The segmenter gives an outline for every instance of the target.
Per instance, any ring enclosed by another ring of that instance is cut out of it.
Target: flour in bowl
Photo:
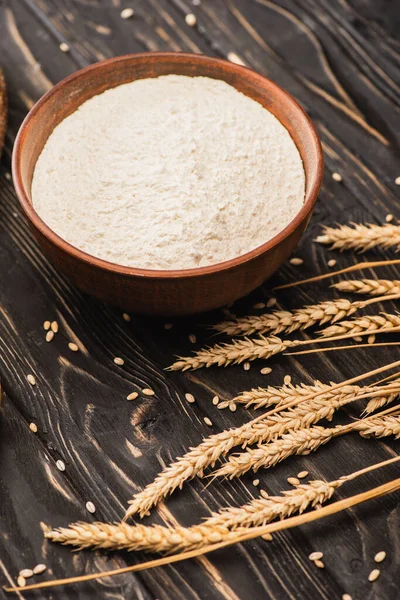
[[[152,79],[137,80],[106,91],[88,100],[54,129],[37,161],[32,184],[32,199],[35,209],[48,226],[67,242],[92,255],[117,264],[146,269],[184,269],[210,265],[240,256],[266,242],[286,227],[302,207],[305,193],[305,177],[301,157],[287,130],[269,111],[225,82],[209,78],[168,75]]]

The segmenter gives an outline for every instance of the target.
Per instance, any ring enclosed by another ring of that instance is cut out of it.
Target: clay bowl
[[[308,223],[320,188],[323,172],[323,158],[319,138],[312,123],[304,111],[290,95],[271,81],[253,71],[226,61],[201,55],[162,52],[121,56],[97,63],[77,72],[60,82],[38,101],[23,122],[16,140],[13,155],[13,176],[17,195],[35,236],[43,251],[59,270],[81,289],[105,301],[135,312],[153,315],[180,315],[197,313],[225,305],[249,293],[274,273],[293,251]],[[303,208],[286,228],[265,244],[238,258],[207,267],[173,271],[149,270],[120,266],[94,257],[74,247],[62,239],[45,224],[34,210],[31,200],[31,183],[36,161],[46,141],[54,128],[88,99],[108,89],[136,79],[154,77],[171,73],[192,76],[200,75],[224,80],[260,103],[274,114],[289,131],[298,148],[304,164],[306,176],[306,194]]]

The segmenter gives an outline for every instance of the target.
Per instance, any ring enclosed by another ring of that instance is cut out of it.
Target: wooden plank
[[[271,285],[326,270],[326,262],[334,255],[340,265],[352,264],[354,256],[331,253],[311,243],[321,224],[352,219],[382,221],[387,211],[396,214],[397,155],[393,143],[397,125],[398,45],[388,19],[381,23],[379,8],[372,2],[281,1],[205,0],[195,7],[177,0],[135,1],[135,18],[123,22],[118,0],[83,3],[75,1],[28,0],[0,7],[0,54],[9,87],[10,117],[0,188],[0,276],[8,284],[0,287],[0,371],[6,392],[0,422],[1,549],[0,567],[14,577],[20,568],[44,561],[55,576],[70,575],[137,562],[144,555],[71,554],[70,550],[43,542],[39,524],[64,525],[74,520],[91,518],[84,506],[89,499],[96,504],[95,519],[119,520],[130,495],[153,479],[162,466],[206,435],[249,419],[247,411],[218,411],[210,402],[215,393],[224,399],[255,385],[279,384],[289,371],[295,383],[316,378],[337,381],[398,358],[398,351],[373,349],[363,352],[272,359],[273,373],[266,379],[255,364],[248,373],[239,367],[182,374],[163,371],[176,353],[185,354],[205,343],[214,342],[206,326],[222,318],[222,312],[174,322],[172,330],[165,330],[163,320],[132,316],[127,324],[118,311],[79,292],[55,271],[38,249],[19,210],[11,184],[5,179],[15,132],[28,108],[48,87],[80,66],[118,53],[163,49],[199,51],[226,57],[232,52],[285,87],[301,101],[315,120],[324,143],[327,170],[319,206],[298,252],[306,261],[300,269],[287,264],[273,280],[230,309],[239,315],[251,312],[253,304],[271,296]],[[47,593],[36,597],[200,599],[207,598],[339,598],[345,591],[360,599],[372,593],[367,577],[373,566],[372,556],[382,548],[389,553],[374,589],[379,598],[396,599],[399,572],[398,497],[394,495],[328,521],[277,535],[272,543],[259,540],[219,552],[201,560]],[[287,487],[286,477],[306,468],[314,478],[333,478],[394,454],[398,450],[395,441],[369,441],[352,434],[329,444],[314,456],[292,458],[271,471],[259,473],[260,487],[274,494]],[[191,482],[153,513],[149,522],[192,524],[222,506],[241,503],[258,494],[250,474],[235,482]],[[285,308],[333,296],[324,286],[314,285],[279,294],[279,301]],[[339,496],[386,481],[397,470],[393,467],[340,491]],[[44,342],[43,320],[58,319],[61,331],[50,344]],[[126,402],[127,393],[147,386],[155,389],[155,397]],[[325,551],[326,570],[314,569],[307,557],[312,550]],[[196,13],[198,25],[190,29],[183,18],[189,10]],[[343,185],[331,181],[332,171],[343,173]],[[69,340],[77,341],[81,352],[71,353],[67,346]],[[185,403],[185,391],[197,397],[195,406]],[[30,371],[38,381],[33,389],[25,379]],[[59,43],[67,41],[71,50],[66,55],[59,50]],[[114,366],[113,356],[123,356],[124,367]],[[55,465],[59,458],[67,465],[63,473]],[[37,435],[28,430],[30,421],[38,425]],[[187,339],[190,333],[197,334],[196,347]],[[211,430],[203,422],[206,415],[214,422]],[[370,256],[391,255],[378,251]],[[357,407],[347,411],[357,416]]]

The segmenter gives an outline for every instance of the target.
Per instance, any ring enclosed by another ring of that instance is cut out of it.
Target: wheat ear
[[[78,576],[61,579],[55,579],[25,586],[5,587],[5,592],[12,592],[27,591],[89,581],[107,577],[146,570],[190,559],[239,543],[315,521],[353,507],[367,501],[400,490],[400,477],[377,487],[370,489],[365,492],[337,501],[319,509],[276,522],[235,532],[235,536],[228,540],[196,549],[125,567]]]
[[[321,505],[331,498],[336,489],[345,483],[354,479],[366,473],[400,460],[400,456],[395,457],[342,477],[340,479],[329,482],[317,480],[299,484],[293,488],[284,492],[279,496],[270,496],[262,490],[261,496],[240,507],[226,507],[215,513],[204,521],[203,524],[214,527],[226,527],[233,530],[264,525],[277,518],[284,519],[295,513],[300,514],[310,507]]]
[[[323,401],[317,404],[317,397],[321,392],[317,391],[307,396],[293,399],[297,404],[297,412],[283,404],[284,410],[278,414],[266,414],[237,428],[230,429],[208,437],[195,447],[167,467],[141,492],[134,496],[126,513],[125,519],[137,512],[142,517],[156,504],[162,499],[171,494],[177,488],[181,489],[184,482],[196,477],[204,477],[204,470],[208,467],[213,467],[218,459],[224,456],[234,447],[239,445],[243,448],[247,446],[268,441],[292,429],[304,427],[324,418],[331,418],[337,408],[357,399],[368,397],[374,392],[362,394],[362,388],[358,395],[344,387],[343,390],[339,390],[337,397],[332,397],[330,403]],[[334,384],[331,390],[335,390]]]
[[[369,333],[381,332],[400,327],[400,314],[381,313],[380,315],[369,315],[347,321],[342,321],[339,323],[330,326],[318,332],[321,337],[335,337],[348,334],[356,336]]]
[[[149,484],[129,502],[129,506],[125,515],[125,519],[134,514],[138,513],[142,516],[148,513],[151,508],[161,500],[169,495],[177,488],[181,488],[186,480],[190,480],[197,475],[202,475],[206,467],[214,465],[219,457],[224,455],[234,447],[247,442],[249,432],[254,431],[254,425],[278,412],[281,408],[276,408],[260,415],[244,425],[211,436],[203,440],[199,446],[190,449],[185,455],[169,465]],[[333,385],[331,391],[338,390],[346,386],[351,385],[389,370],[400,367],[400,360],[386,365]],[[321,392],[317,392],[305,397],[297,397],[283,405],[281,409],[289,409],[303,401],[316,398]]]
[[[204,520],[202,524],[186,528],[178,526],[173,528],[156,525],[149,526],[137,525],[131,526],[124,523],[111,524],[98,522],[93,523],[77,522],[66,528],[58,528],[45,531],[45,538],[66,545],[72,545],[79,550],[89,548],[111,550],[143,550],[151,552],[173,552],[192,549],[229,539],[232,535],[230,531],[242,530],[246,528],[264,525],[278,518],[283,519],[296,513],[300,514],[309,508],[321,505],[331,498],[337,488],[348,482],[364,474],[400,460],[399,456],[370,466],[330,482],[316,480],[301,484],[276,496],[268,496],[265,492],[259,497],[240,507],[227,507]]]
[[[389,224],[380,225],[370,224],[363,224],[351,223],[352,226],[342,225],[336,228],[324,226],[323,233],[314,240],[322,244],[329,244],[332,249],[338,249],[341,251],[351,249],[355,249],[361,253],[377,246],[384,248],[396,246],[396,252],[400,247],[400,226]]]
[[[366,418],[347,425],[341,425],[331,428],[317,426],[299,429],[292,431],[269,443],[261,445],[254,449],[249,447],[243,452],[230,456],[226,463],[212,473],[212,477],[227,477],[231,479],[238,477],[251,470],[255,472],[260,468],[269,468],[291,456],[308,454],[314,451],[334,438],[356,430],[365,437],[375,436],[380,437],[392,435],[398,436],[400,432],[400,418],[378,416]],[[398,411],[399,407],[393,407],[390,411]]]
[[[245,408],[259,409],[287,402],[296,398],[303,397],[315,392],[321,392],[316,400],[311,400],[299,405],[298,409],[307,404],[311,410],[317,410],[323,403],[336,402],[341,398],[346,397],[350,397],[349,401],[356,400],[358,395],[363,394],[365,398],[368,393],[372,394],[376,392],[379,397],[379,401],[383,397],[386,403],[392,401],[396,396],[396,392],[400,386],[400,379],[399,381],[391,382],[384,386],[347,386],[338,392],[331,390],[333,383],[328,384],[324,384],[319,381],[315,381],[312,385],[301,384],[295,386],[291,384],[278,387],[257,388],[244,392],[230,401],[220,404],[245,404]]]
[[[371,304],[400,298],[400,288],[398,293],[394,293],[389,296],[385,294],[378,298],[373,298],[368,300],[351,302],[346,299],[341,299],[322,302],[318,304],[302,307],[291,311],[278,311],[268,314],[242,317],[233,321],[229,321],[221,322],[213,327],[218,331],[232,336],[239,335],[247,336],[255,333],[262,334],[267,333],[271,335],[276,335],[282,332],[289,334],[297,330],[305,330],[317,324],[323,325],[329,322],[334,323]]]
[[[340,322],[319,332],[320,338],[304,340],[283,340],[276,336],[267,337],[261,336],[251,339],[235,340],[230,343],[220,344],[199,350],[189,357],[177,357],[180,359],[167,368],[173,371],[206,368],[213,366],[227,366],[257,359],[267,359],[288,349],[304,345],[315,344],[346,339],[356,336],[368,335],[373,332],[375,334],[400,331],[400,315],[383,313],[376,316],[367,316],[349,321]]]
[[[330,286],[342,292],[354,293],[364,295],[381,296],[396,294],[400,294],[400,280],[372,279],[361,279],[357,280],[343,280]]]

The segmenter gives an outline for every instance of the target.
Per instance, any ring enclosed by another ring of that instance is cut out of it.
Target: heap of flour
[[[304,200],[305,180],[303,165],[298,151],[288,132],[274,116],[259,104],[222,81],[209,78],[169,75],[135,81],[109,90],[88,100],[54,129],[37,161],[32,184],[33,205],[40,216],[60,237],[89,254],[121,265],[149,269],[184,269],[209,265],[237,257],[263,244],[283,229],[301,209]]]

